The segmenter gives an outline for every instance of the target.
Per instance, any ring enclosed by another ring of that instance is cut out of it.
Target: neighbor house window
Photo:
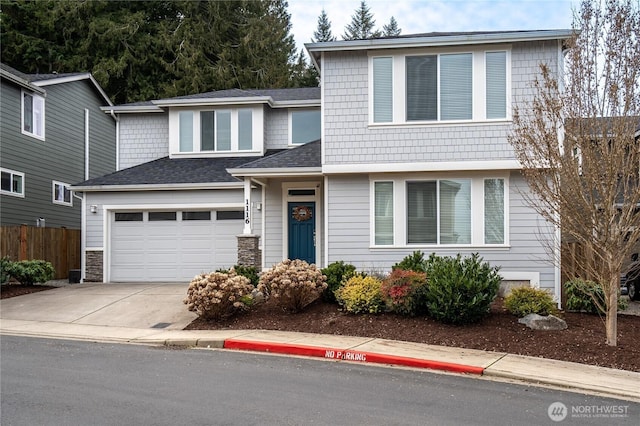
[[[69,185],[61,182],[54,181],[52,182],[53,202],[55,204],[72,205],[72,192],[69,188]]]
[[[394,243],[393,220],[393,205],[394,201],[393,192],[393,182],[374,182],[374,223],[375,228],[374,235],[376,245],[391,245]]]
[[[291,144],[298,145],[318,140],[321,138],[321,113],[319,109],[312,110],[292,111],[290,115],[291,140]]]
[[[505,240],[505,224],[504,185],[504,179],[484,179],[484,240],[485,244],[504,244]]]
[[[32,93],[22,92],[22,132],[29,135],[34,136],[40,139],[44,139],[45,134],[44,129],[44,99],[42,96]]]
[[[0,192],[4,195],[10,195],[15,196],[24,197],[24,173],[19,172],[7,169],[1,169],[1,187]]]
[[[373,123],[463,121],[497,119],[507,118],[508,104],[508,51],[487,52],[477,49],[470,52],[426,54],[420,55],[399,55],[388,57],[372,57],[370,61],[370,74],[372,81],[370,95],[370,119]]]

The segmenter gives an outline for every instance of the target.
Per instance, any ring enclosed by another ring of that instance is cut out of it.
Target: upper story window
[[[45,135],[44,122],[45,117],[44,104],[44,99],[42,96],[32,93],[22,91],[22,133],[44,140]]]
[[[321,113],[320,109],[309,109],[307,110],[294,110],[290,112],[290,135],[289,140],[291,145],[299,145],[321,139]]]
[[[2,168],[0,169],[1,181],[0,192],[4,195],[9,195],[21,197],[24,197],[24,173]]]
[[[508,118],[509,85],[508,76],[508,50],[499,51],[445,52],[420,55],[401,55],[372,57],[370,62],[371,66],[370,119],[372,123],[418,123],[503,120]]]
[[[191,154],[202,156],[228,155],[232,153],[251,153],[262,152],[263,138],[262,122],[263,118],[262,109],[258,108],[222,108],[216,109],[181,110],[170,112],[170,143],[172,155]]]
[[[65,205],[72,206],[72,192],[69,188],[69,184],[64,183],[56,181],[52,181],[52,191],[53,195],[52,200],[54,204],[60,204]]]

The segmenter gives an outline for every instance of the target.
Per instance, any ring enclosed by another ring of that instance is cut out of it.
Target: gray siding
[[[85,80],[46,86],[45,109],[45,141],[21,134],[21,117],[20,88],[2,80],[2,111],[0,123],[1,138],[0,163],[2,167],[25,173],[25,198],[2,195],[2,205],[0,220],[1,225],[15,225],[24,223],[34,225],[37,218],[44,217],[48,227],[66,227],[74,229],[80,229],[80,200],[73,198],[73,207],[53,204],[52,181],[58,181],[72,185],[85,180],[85,108],[89,108],[90,120],[90,177],[101,175],[115,170],[115,123],[112,118],[105,116],[98,108],[106,103],[97,93],[92,84]]]
[[[265,133],[265,145],[266,149],[286,149],[288,146],[288,109],[271,109],[265,106],[265,115],[264,119]]]
[[[265,261],[263,267],[268,268],[278,263],[284,259],[283,248],[283,219],[282,188],[279,182],[270,181],[266,188],[265,205],[263,209],[265,216],[265,231],[262,243],[265,256]]]
[[[336,52],[325,54],[323,65],[325,146],[325,164],[431,162],[454,161],[510,160],[514,158],[513,151],[507,140],[509,123],[474,123],[458,125],[440,125],[436,124],[411,126],[368,127],[368,58],[366,52]],[[512,103],[531,94],[531,83],[539,71],[539,62],[546,62],[554,68],[557,64],[557,43],[553,42],[513,44],[511,57],[512,73]]]
[[[169,156],[169,142],[168,113],[149,113],[147,114],[120,114],[119,167],[120,170],[128,168],[154,160]]]
[[[329,263],[341,260],[356,265],[359,270],[388,271],[392,265],[416,250],[422,250],[428,255],[434,248],[407,247],[390,249],[370,248],[370,193],[369,178],[366,174],[353,176],[333,176],[329,178],[328,187],[325,194],[330,218],[328,225]],[[439,249],[434,251],[439,255],[454,256],[459,253],[465,256],[478,252],[483,259],[495,266],[500,266],[502,271],[533,272],[540,272],[540,287],[554,289],[554,267],[550,262],[543,260],[548,258],[544,244],[538,237],[552,238],[552,230],[525,202],[522,195],[527,187],[519,172],[512,172],[510,177],[509,198],[509,216],[510,247],[504,248]]]
[[[235,203],[242,209],[244,196],[242,189],[223,189],[219,190],[160,191],[104,192],[103,193],[91,192],[85,194],[87,202],[87,206],[86,248],[104,248],[103,226],[104,218],[103,206],[134,206],[141,210],[161,207],[168,209],[177,208],[187,205],[191,208],[198,205],[222,203]],[[261,213],[253,208],[253,233],[262,234],[262,226]],[[260,201],[260,190],[256,189],[252,193],[253,201]],[[97,213],[90,213],[90,205],[97,205]]]

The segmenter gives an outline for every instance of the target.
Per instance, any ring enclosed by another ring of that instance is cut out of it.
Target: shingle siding
[[[433,124],[409,126],[368,127],[368,59],[367,52],[348,52],[325,53],[324,66],[325,164],[330,165],[356,163],[384,163],[507,160],[514,159],[513,151],[507,139],[510,123]],[[546,61],[553,69],[557,67],[557,43],[553,42],[515,43],[511,49],[512,102],[530,98],[532,91],[532,82],[539,73],[539,64]]]
[[[121,170],[164,157],[169,156],[169,142],[168,113],[155,113],[151,114],[120,114],[119,169]]]
[[[284,149],[288,147],[288,109],[271,109],[265,106],[265,149]]]

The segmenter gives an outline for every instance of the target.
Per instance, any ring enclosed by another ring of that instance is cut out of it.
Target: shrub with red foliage
[[[381,291],[389,309],[393,312],[403,315],[414,316],[426,312],[423,296],[427,285],[427,278],[425,273],[407,270],[396,269],[383,281]]]

